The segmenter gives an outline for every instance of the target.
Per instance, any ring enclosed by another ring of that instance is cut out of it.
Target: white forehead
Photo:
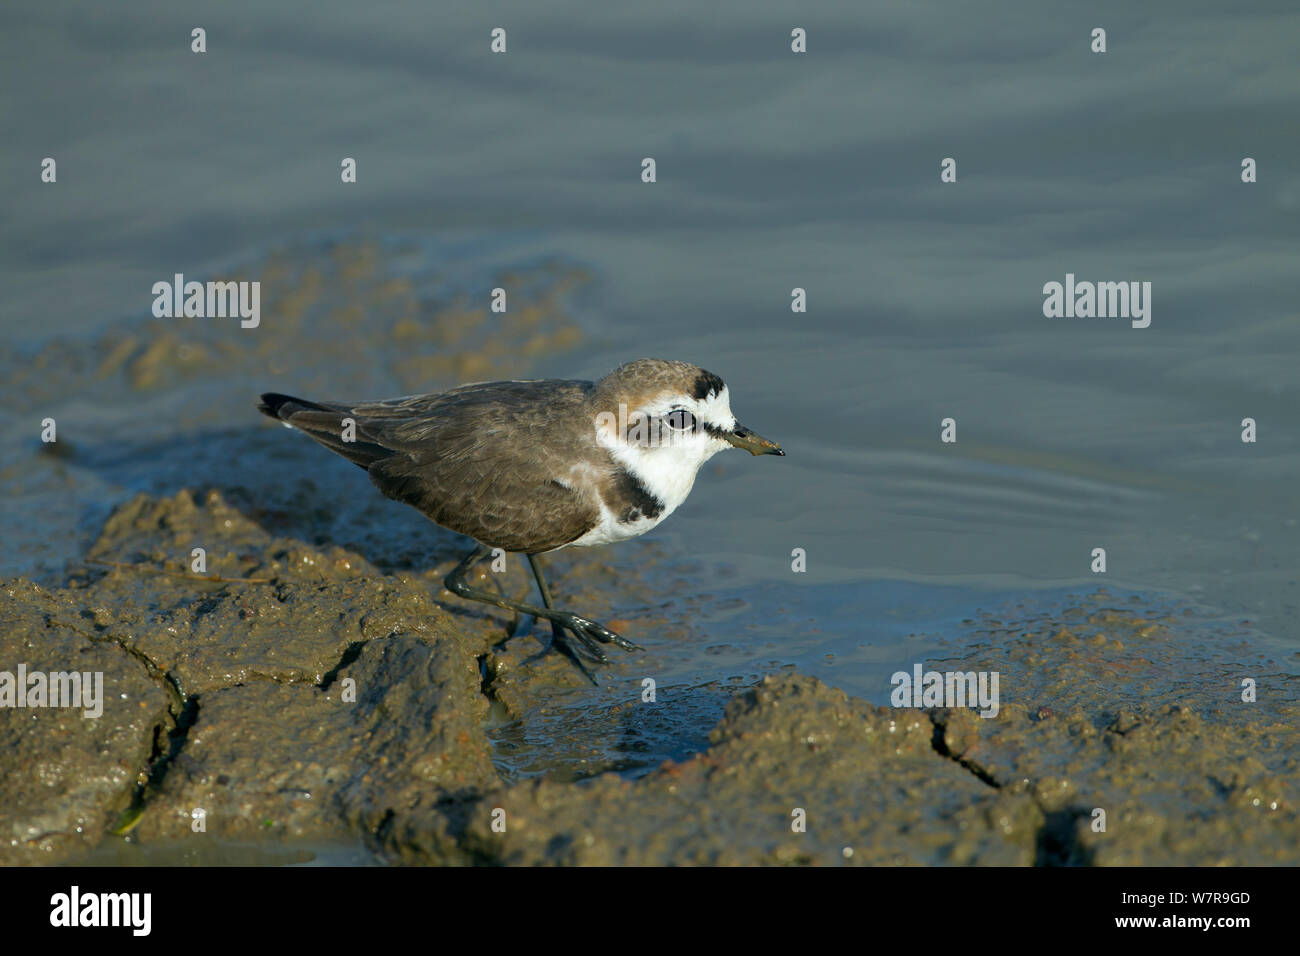
[[[737,422],[729,403],[729,389],[724,385],[720,391],[706,395],[705,399],[696,401],[696,415],[705,421],[732,429],[736,426]]]

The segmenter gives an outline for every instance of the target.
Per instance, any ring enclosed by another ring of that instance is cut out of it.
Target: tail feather
[[[360,421],[344,406],[330,406],[278,393],[263,393],[258,407],[264,414],[297,428],[325,447],[365,469],[393,454],[393,450],[380,444],[364,431]],[[344,418],[353,418],[354,441],[344,441]]]
[[[263,413],[271,417],[284,420],[297,409],[310,409],[322,411],[328,411],[326,407],[317,403],[278,393],[263,393],[258,407]],[[285,409],[285,414],[281,415],[281,409]],[[296,406],[296,408],[286,408],[286,406]]]

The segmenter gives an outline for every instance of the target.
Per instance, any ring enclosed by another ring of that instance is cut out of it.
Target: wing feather
[[[579,538],[599,521],[599,505],[593,496],[579,493],[564,480],[576,455],[589,454],[590,442],[581,424],[592,383],[560,381],[480,383],[443,393],[364,403],[312,402],[268,392],[260,407],[266,414],[297,427],[326,447],[366,469],[373,483],[387,496],[411,505],[440,525],[506,551],[535,553],[559,547]],[[342,441],[344,418],[355,421],[355,442]]]

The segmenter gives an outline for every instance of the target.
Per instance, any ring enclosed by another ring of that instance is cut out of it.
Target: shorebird
[[[552,646],[562,652],[594,684],[596,679],[583,662],[608,663],[600,644],[640,649],[604,625],[554,606],[539,556],[562,548],[592,546],[630,539],[654,528],[686,500],[700,467],[718,452],[735,446],[757,455],[785,455],[781,447],[742,426],[731,411],[728,388],[717,375],[683,362],[641,358],[622,366],[596,382],[572,380],[499,381],[464,385],[446,392],[362,403],[310,401],[276,393],[262,394],[260,411],[301,431],[364,469],[383,495],[411,505],[439,525],[475,540],[475,547],[444,580],[447,590],[458,596],[551,621]],[[466,578],[473,565],[496,549],[526,555],[544,606],[515,601],[471,585]]]

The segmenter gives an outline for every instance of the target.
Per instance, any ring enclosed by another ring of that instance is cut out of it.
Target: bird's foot
[[[526,659],[523,663],[529,663],[543,656],[552,649],[556,649],[572,662],[594,685],[598,683],[585,662],[596,664],[609,664],[609,659],[599,644],[613,644],[627,650],[641,650],[640,646],[622,637],[605,626],[570,612],[562,612],[559,620],[552,620],[552,640],[541,652]]]
[[[613,644],[627,650],[641,650],[640,646],[628,640],[601,624],[584,618],[570,612],[565,612],[562,619],[556,623],[573,633],[578,640],[600,655],[601,662],[605,662],[604,656],[595,643]]]

